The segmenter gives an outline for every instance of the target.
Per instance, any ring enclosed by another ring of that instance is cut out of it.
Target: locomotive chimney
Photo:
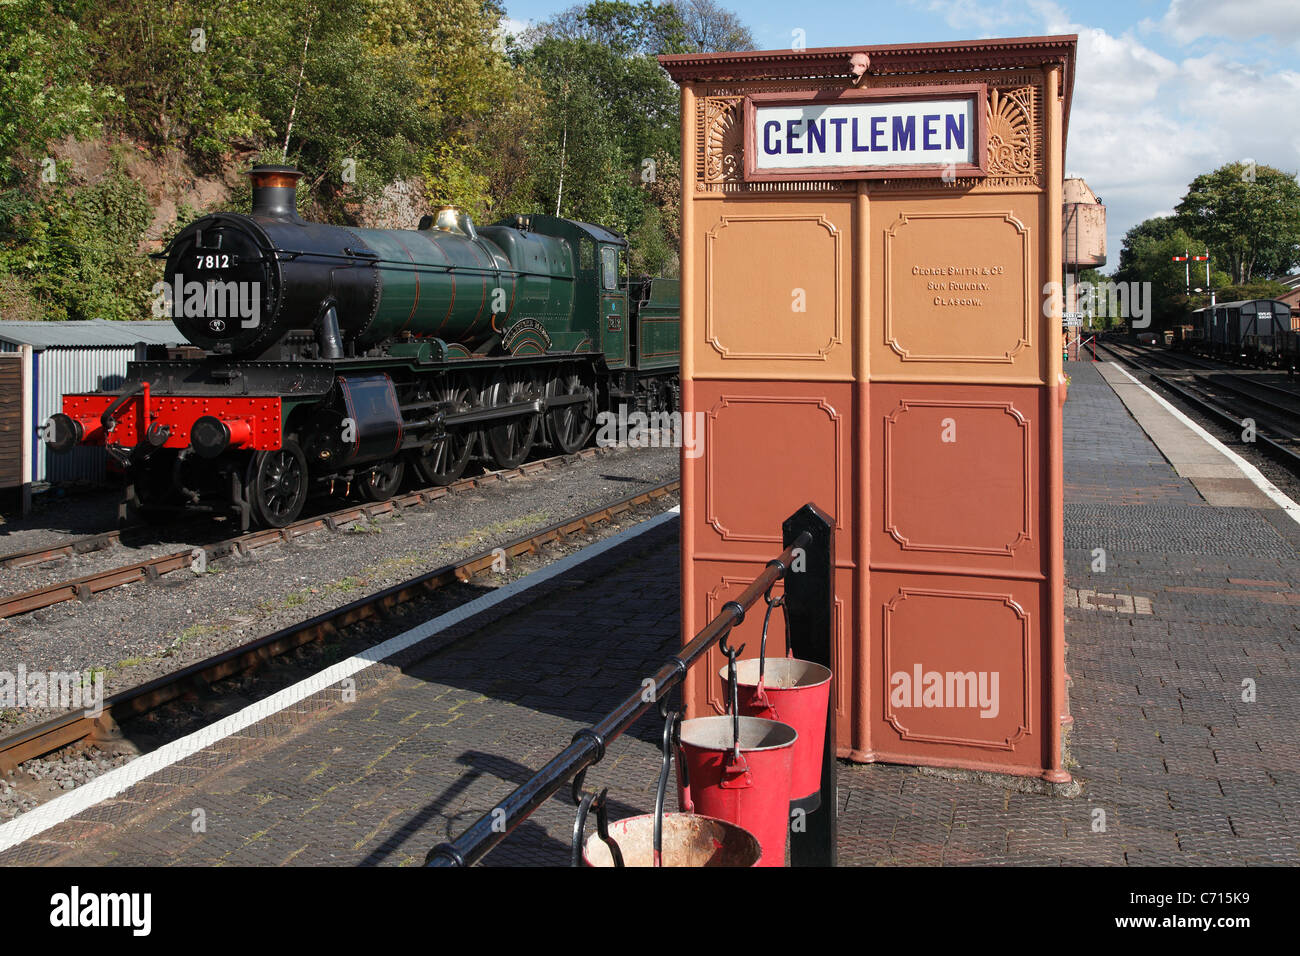
[[[299,218],[296,209],[296,183],[303,173],[289,166],[277,165],[255,165],[249,173],[252,187],[252,216],[295,220]]]

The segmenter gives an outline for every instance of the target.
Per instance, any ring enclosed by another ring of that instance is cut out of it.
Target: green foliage
[[[1197,248],[1200,244],[1179,227],[1167,228],[1167,224],[1161,224],[1157,227],[1138,232],[1131,243],[1126,263],[1116,274],[1116,281],[1132,283],[1151,282],[1152,316],[1156,329],[1181,322],[1189,307],[1187,292],[1187,273],[1184,263],[1172,261],[1175,255],[1184,255],[1188,250]]]
[[[48,144],[69,135],[86,135],[93,131],[120,100],[113,89],[88,79],[91,60],[86,34],[66,16],[66,4],[41,0],[8,0],[0,5],[0,160],[0,187],[7,191],[24,182],[30,185],[40,178]]]
[[[158,267],[143,255],[150,199],[120,156],[102,178],[63,164],[52,182],[45,158],[79,154],[68,141],[102,135],[171,162],[178,152],[191,169],[212,176],[259,161],[293,163],[303,170],[298,208],[307,217],[346,221],[395,179],[420,176],[429,202],[452,202],[488,221],[513,212],[544,211],[600,223],[633,236],[635,268],[653,272],[675,269],[680,227],[679,93],[655,59],[655,54],[744,47],[753,41],[736,16],[706,0],[600,0],[560,13],[520,45],[502,44],[496,33],[505,11],[492,0],[93,0],[0,0],[0,313],[45,318],[143,318]],[[181,202],[173,229],[207,212]],[[246,208],[249,188],[241,183],[228,206]],[[655,178],[642,176],[647,159],[654,161]]]
[[[518,63],[541,88],[545,101],[531,176],[535,209],[605,225],[653,244],[666,244],[668,231],[676,228],[675,200],[669,200],[642,177],[648,160],[654,161],[657,181],[662,157],[677,155],[680,147],[679,92],[655,59],[655,54],[686,50],[686,34],[680,16],[670,4],[629,3],[618,0],[599,0],[586,6],[571,8],[538,29],[528,50],[515,55]],[[647,261],[668,262],[661,250],[647,254]]]
[[[1177,216],[1152,217],[1130,228],[1123,238],[1117,274],[1130,275],[1136,267],[1136,248],[1140,242],[1148,240],[1161,240],[1169,238],[1180,226]]]
[[[436,205],[455,205],[468,212],[475,218],[481,220],[486,219],[490,203],[488,192],[489,180],[486,174],[475,169],[467,160],[466,155],[468,151],[465,146],[449,143],[443,143],[426,157],[422,171],[426,182],[426,192],[431,202]]]
[[[1277,299],[1291,290],[1284,283],[1274,280],[1264,279],[1236,285],[1226,283],[1216,287],[1216,301],[1220,303],[1256,299]],[[1192,298],[1192,308],[1198,308],[1209,304],[1209,296],[1198,296],[1194,294]]]
[[[1300,185],[1295,176],[1269,166],[1230,163],[1210,173],[1197,176],[1177,209],[1182,227],[1210,246],[1215,259],[1228,266],[1235,284],[1248,283],[1257,272],[1267,275],[1285,274],[1300,258]]]
[[[642,222],[628,237],[631,244],[630,258],[630,271],[635,274],[675,276],[679,273],[679,260],[676,248],[670,245],[666,238],[659,210],[652,205],[647,210]]]
[[[23,239],[0,250],[0,267],[25,279],[28,293],[46,319],[135,319],[148,317],[149,291],[162,272],[156,265],[136,251],[153,214],[143,187],[125,174],[117,160],[97,183],[77,188],[62,181],[41,192],[31,214],[14,223]]]
[[[1125,235],[1115,280],[1127,282],[1152,282],[1153,314],[1157,326],[1180,323],[1188,310],[1208,305],[1211,296],[1193,290],[1206,287],[1205,263],[1172,261],[1174,256],[1209,253],[1211,268],[1209,286],[1218,302],[1275,297],[1285,291],[1284,285],[1263,277],[1287,275],[1300,260],[1300,186],[1294,176],[1269,167],[1231,163],[1195,178],[1174,216],[1151,218],[1133,227]]]
[[[1110,280],[1096,269],[1086,268],[1078,271],[1077,275],[1067,274],[1066,278],[1067,288],[1066,306],[1084,312],[1086,316],[1083,327],[1085,331],[1105,330],[1123,323],[1118,317],[1109,315],[1109,297],[1095,295],[1091,297],[1091,303],[1083,298],[1083,289],[1089,287],[1096,289]],[[1068,290],[1070,285],[1076,281],[1081,286],[1076,300],[1071,300]]]

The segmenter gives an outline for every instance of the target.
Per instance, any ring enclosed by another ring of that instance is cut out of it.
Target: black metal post
[[[796,554],[785,580],[785,611],[789,625],[791,651],[794,657],[823,665],[832,670],[823,755],[819,806],[793,821],[790,836],[790,862],[794,867],[835,866],[837,861],[837,820],[838,812],[835,702],[837,686],[842,677],[833,667],[835,571],[835,545],[832,519],[810,502],[783,523],[783,542],[787,548],[805,533],[812,539],[802,556]]]

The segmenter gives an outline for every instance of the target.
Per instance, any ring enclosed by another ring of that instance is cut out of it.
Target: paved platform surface
[[[1150,392],[1142,387],[1118,364],[1106,363],[1096,367],[1178,476],[1189,479],[1200,495],[1211,505],[1233,507],[1274,508],[1275,504],[1257,486],[1253,484],[1223,452],[1206,441],[1186,424],[1168,413]]]
[[[1213,507],[1165,461],[1094,367],[1071,362],[1072,383],[1065,419],[1068,657],[1074,723],[1069,744],[1082,794],[1069,798],[891,766],[840,766],[841,863],[862,865],[1151,864],[1300,864],[1300,533],[1282,511]],[[362,672],[356,703],[327,692],[161,772],[120,795],[0,855],[0,863],[410,865],[494,804],[649,673],[677,646],[677,536],[672,522],[462,626],[430,657],[410,654]],[[615,818],[645,812],[653,803],[658,727],[648,721],[612,746],[587,783],[611,788]],[[487,858],[489,864],[565,864],[573,808],[555,798]],[[1096,548],[1106,550],[1105,572],[1092,571]],[[1254,700],[1242,700],[1243,681],[1253,682]]]

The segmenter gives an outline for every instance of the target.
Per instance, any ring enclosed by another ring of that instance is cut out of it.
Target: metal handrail
[[[608,745],[628,730],[638,719],[684,679],[687,670],[734,627],[742,623],[748,610],[790,570],[797,554],[813,544],[812,534],[803,530],[785,550],[765,568],[736,600],[726,602],[718,613],[694,638],[653,675],[654,693],[649,695],[644,683],[598,723],[576,732],[570,745],[522,785],[453,840],[434,847],[426,857],[426,867],[471,866],[485,856],[550,797],[603,758]]]

